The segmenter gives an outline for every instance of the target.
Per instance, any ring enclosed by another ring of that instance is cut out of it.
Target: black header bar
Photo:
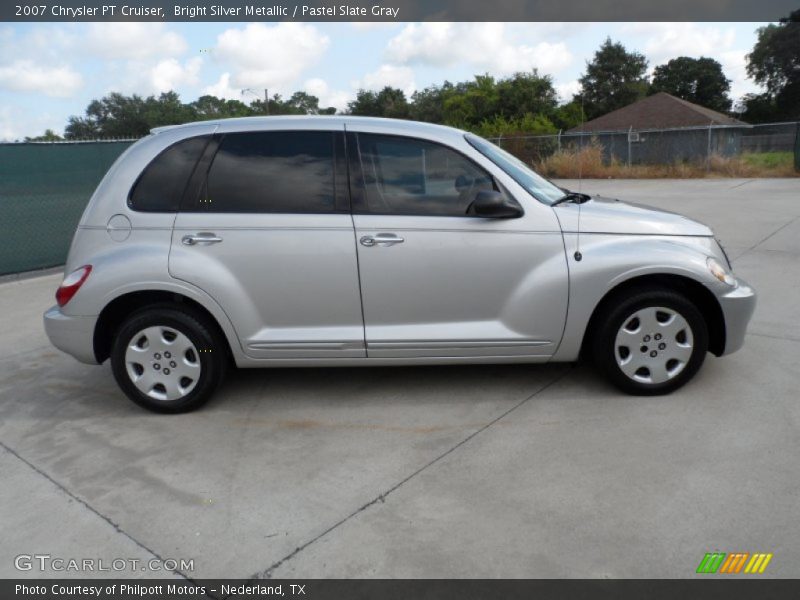
[[[708,577],[686,580],[593,580],[581,579],[547,580],[302,580],[200,580],[170,579],[166,580],[130,579],[103,580],[99,579],[68,579],[0,580],[0,597],[4,600],[63,600],[67,599],[126,600],[205,600],[209,598],[240,600],[271,600],[277,598],[297,600],[499,600],[562,600],[576,598],[588,600],[624,599],[671,600],[677,598],[738,600],[742,599],[767,598],[771,600],[796,599],[800,590],[800,580],[774,580],[750,576],[728,578]]]
[[[731,21],[754,22],[776,21],[798,8],[797,0],[635,0],[515,0],[493,2],[482,0],[327,0],[193,0],[4,0],[0,5],[0,21],[21,22],[199,21],[220,22],[279,21],[408,22],[431,21],[476,22],[614,22],[661,21],[708,22]]]

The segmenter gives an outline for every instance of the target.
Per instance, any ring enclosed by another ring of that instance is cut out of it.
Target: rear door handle
[[[221,242],[224,240],[212,232],[199,232],[195,234],[188,234],[182,237],[182,244],[190,246],[199,244],[208,245]]]
[[[360,238],[360,242],[363,246],[370,247],[377,245],[384,246],[390,246],[405,242],[404,238],[400,237],[395,234],[387,233],[380,233],[373,236],[367,235]]]

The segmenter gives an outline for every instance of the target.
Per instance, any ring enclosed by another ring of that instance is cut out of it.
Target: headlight
[[[717,260],[712,257],[708,257],[707,264],[709,270],[716,279],[732,287],[736,285],[736,281],[732,274]]]

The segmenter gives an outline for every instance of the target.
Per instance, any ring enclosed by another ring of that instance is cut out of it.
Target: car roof
[[[345,115],[283,115],[279,116],[259,116],[216,119],[159,127],[151,129],[152,135],[168,131],[177,133],[183,129],[188,136],[195,131],[219,130],[220,132],[231,131],[281,129],[296,127],[303,129],[311,129],[322,126],[326,129],[337,129],[341,127],[355,131],[377,130],[407,134],[416,134],[437,137],[463,136],[465,131],[448,126],[409,120]]]

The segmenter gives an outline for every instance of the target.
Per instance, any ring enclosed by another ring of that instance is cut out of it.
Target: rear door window
[[[231,133],[223,136],[209,169],[206,182],[195,210],[216,212],[253,213],[327,213],[341,211],[341,202],[337,207],[335,157],[336,133],[329,131],[271,131],[263,132]]]

